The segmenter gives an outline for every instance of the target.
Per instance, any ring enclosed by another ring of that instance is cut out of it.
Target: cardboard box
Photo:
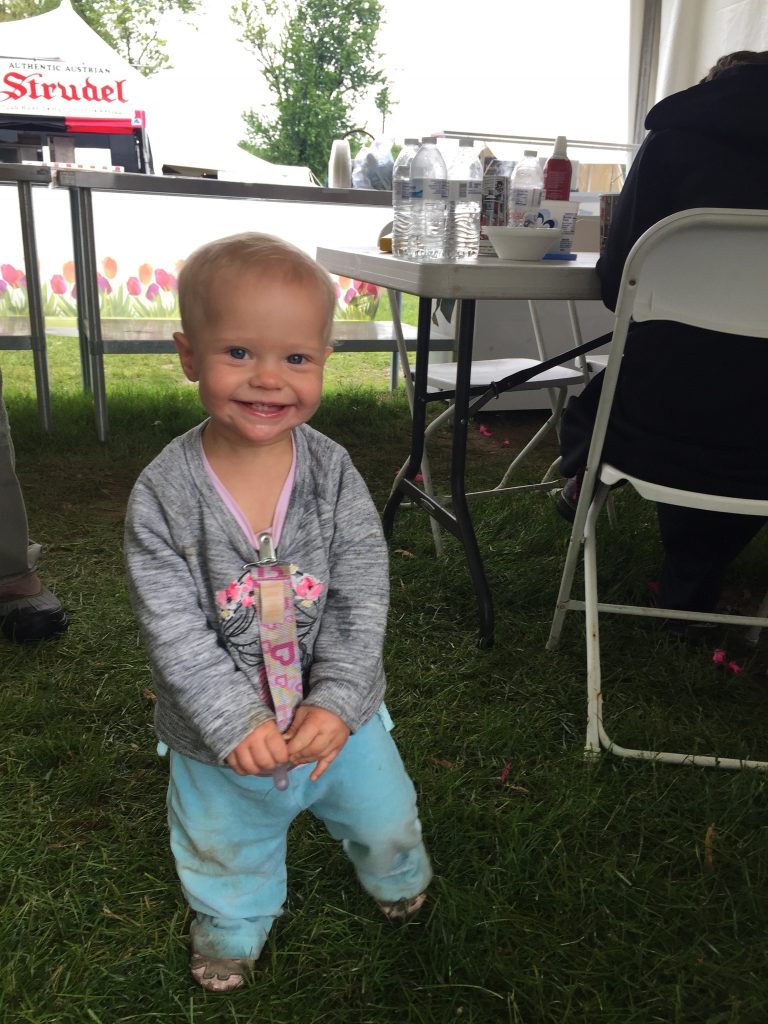
[[[482,227],[488,225],[494,226],[499,225],[505,226],[507,222],[511,175],[516,161],[505,161],[486,155],[483,159],[483,174],[481,212],[481,228],[479,250],[479,256],[496,257],[496,253]]]

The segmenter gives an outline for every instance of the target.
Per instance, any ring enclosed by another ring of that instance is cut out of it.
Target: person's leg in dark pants
[[[727,568],[757,533],[766,520],[759,517],[713,512],[657,503],[657,516],[665,555],[660,578],[658,600],[661,607],[704,612],[714,608],[720,595],[724,575]]]

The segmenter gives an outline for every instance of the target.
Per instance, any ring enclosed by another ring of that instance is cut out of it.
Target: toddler
[[[140,475],[128,503],[125,548],[132,603],[150,659],[156,692],[155,726],[161,754],[170,750],[168,811],[171,845],[183,891],[195,915],[191,928],[191,974],[197,983],[211,991],[229,991],[244,985],[286,898],[286,837],[291,821],[309,808],[342,844],[363,886],[389,918],[404,918],[421,907],[432,870],[422,841],[414,788],[389,733],[382,651],[388,606],[388,555],[376,509],[346,450],[306,424],[319,406],[336,298],[328,275],[306,254],[274,236],[245,232],[202,245],[187,261],[178,279],[182,329],[175,339],[183,371],[197,386],[209,418],[170,443]]]

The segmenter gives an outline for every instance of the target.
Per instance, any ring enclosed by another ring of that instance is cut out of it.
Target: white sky
[[[385,19],[377,41],[395,104],[384,133],[399,142],[407,135],[419,136],[438,130],[547,135],[615,142],[625,142],[627,130],[627,69],[629,0],[551,0],[539,5],[527,0],[505,0],[504,4],[452,5],[443,0],[384,0]],[[254,59],[236,39],[236,30],[228,19],[229,0],[206,0],[196,30],[169,22],[168,36],[175,67],[148,82],[148,128],[157,166],[166,159],[206,164],[201,154],[230,154],[243,136],[242,111],[268,100]],[[380,116],[373,106],[360,115],[370,133],[380,135]]]

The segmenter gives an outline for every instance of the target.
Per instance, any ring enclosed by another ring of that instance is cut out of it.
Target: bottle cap
[[[530,156],[535,157],[538,155],[536,150],[525,150],[524,152],[524,156],[526,157]]]
[[[567,158],[567,141],[565,136],[557,136],[552,156],[558,158]]]

